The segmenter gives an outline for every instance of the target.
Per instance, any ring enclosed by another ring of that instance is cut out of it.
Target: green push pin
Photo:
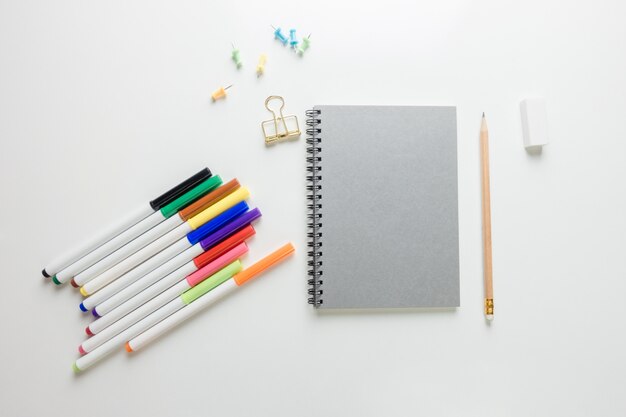
[[[300,44],[296,49],[298,55],[302,56],[307,49],[309,48],[310,44],[310,38],[311,34],[310,34],[305,38],[303,38]]]
[[[240,56],[240,52],[238,48],[237,50],[232,42],[231,44],[233,49],[232,52],[231,57],[234,62],[235,62],[237,69],[240,69],[242,66],[242,62]]]

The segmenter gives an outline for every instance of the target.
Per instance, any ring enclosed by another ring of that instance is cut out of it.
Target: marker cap
[[[200,241],[202,248],[206,250],[221,241],[226,237],[231,235],[236,231],[246,226],[255,220],[262,216],[258,208],[256,208],[245,213],[220,229],[209,235]]]
[[[231,249],[240,243],[243,242],[255,234],[256,232],[252,225],[249,224],[207,251],[195,257],[193,261],[197,268],[199,269],[203,267]]]
[[[183,208],[195,201],[199,198],[222,184],[222,180],[219,175],[217,175],[207,179],[185,193],[160,209],[161,213],[165,218],[169,218]]]
[[[226,183],[184,208],[179,213],[180,217],[185,221],[194,216],[231,193],[241,186],[236,178]]]
[[[210,263],[190,274],[185,278],[190,287],[194,287],[216,272],[224,266],[236,260],[248,252],[248,248],[245,242],[242,242],[229,251]]]
[[[250,195],[249,190],[245,187],[240,187],[240,188],[188,220],[187,222],[192,229],[197,229],[202,225],[215,217],[219,214],[238,203],[247,199]]]
[[[270,254],[243,271],[235,275],[233,279],[239,287],[259,274],[274,265],[280,262],[293,253],[294,253],[295,249],[291,243],[288,243]]]
[[[155,212],[198,184],[212,175],[209,168],[205,168],[200,171],[159,196],[149,203]]]
[[[207,293],[232,277],[242,269],[242,265],[240,261],[236,260],[200,283],[194,287],[186,291],[181,295],[181,299],[185,304],[189,304],[198,298]]]
[[[249,207],[245,201],[242,201],[217,216],[195,230],[192,231],[187,234],[187,238],[190,244],[195,244],[208,236],[215,231],[220,229],[230,222],[237,218],[247,211]]]

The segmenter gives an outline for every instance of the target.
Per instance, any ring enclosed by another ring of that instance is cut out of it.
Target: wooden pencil
[[[484,113],[483,112],[480,133],[481,161],[482,187],[482,221],[483,243],[484,292],[484,313],[487,320],[493,320],[494,314],[493,285],[492,252],[491,221],[490,194],[489,154],[489,142],[487,125]]]

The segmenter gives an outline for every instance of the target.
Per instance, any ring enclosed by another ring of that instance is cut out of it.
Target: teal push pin
[[[233,49],[232,52],[231,57],[234,62],[236,65],[237,69],[240,69],[242,66],[242,62],[240,56],[240,52],[238,48],[237,50],[232,42],[231,44]]]
[[[287,37],[281,32],[281,28],[275,28],[274,26],[270,26],[274,29],[274,35],[275,39],[279,40],[283,45],[287,45],[288,41]]]
[[[310,38],[311,34],[310,34],[305,38],[303,38],[301,43],[299,44],[301,45],[296,48],[298,55],[302,56],[307,49],[309,48],[310,44]]]
[[[289,33],[290,33],[289,41],[290,47],[295,49],[297,47],[298,43],[298,41],[296,37],[296,30],[294,29],[290,29]]]

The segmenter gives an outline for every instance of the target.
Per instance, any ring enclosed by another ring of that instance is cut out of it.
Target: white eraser
[[[522,123],[524,145],[526,148],[531,147],[543,146],[548,144],[547,119],[546,104],[544,98],[532,98],[528,99],[524,99],[520,104]]]

